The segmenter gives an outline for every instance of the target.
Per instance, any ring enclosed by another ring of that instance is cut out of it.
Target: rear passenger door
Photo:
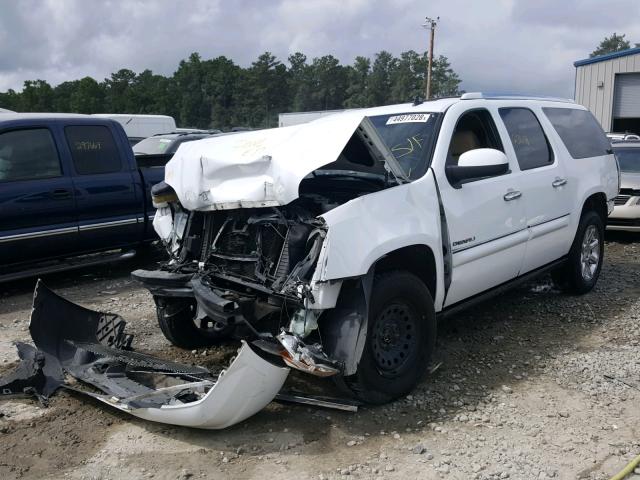
[[[77,225],[75,215],[75,206],[72,183],[68,166],[63,164],[51,130],[46,125],[40,126],[18,127],[0,132],[0,265],[4,265],[58,256],[73,252],[77,242]]]
[[[571,198],[565,166],[553,149],[548,136],[542,126],[541,120],[546,122],[538,108],[508,107],[499,109],[499,113],[510,138],[505,152],[516,160],[522,173],[522,199],[524,206],[529,237],[521,273],[526,273],[560,258],[567,253],[567,242],[570,242],[570,225]]]
[[[144,214],[140,197],[136,193],[137,171],[132,169],[121,153],[124,147],[118,144],[111,128],[106,125],[66,125],[63,130],[71,156],[74,172],[73,182],[76,194],[78,216],[80,249],[84,251],[93,251],[135,243],[141,240],[144,218],[138,219]]]

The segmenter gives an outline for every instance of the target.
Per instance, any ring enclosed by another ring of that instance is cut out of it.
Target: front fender
[[[365,275],[376,261],[385,255],[401,248],[414,245],[426,245],[434,252],[438,285],[436,298],[442,295],[443,265],[439,203],[434,180],[430,170],[425,176],[414,182],[401,185],[360,197],[344,204],[322,215],[328,228],[325,244],[319,259],[316,278],[323,281],[357,277]],[[436,305],[440,304],[439,299],[435,298]]]

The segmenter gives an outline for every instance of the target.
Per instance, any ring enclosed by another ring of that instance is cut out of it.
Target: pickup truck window
[[[71,152],[75,169],[79,175],[85,175],[111,173],[120,172],[122,168],[122,164],[118,149],[109,128],[102,126],[66,126],[65,133]]]
[[[500,108],[499,113],[506,127],[516,155],[517,160],[521,170],[527,170],[541,167],[552,164],[554,160],[553,152],[545,134],[535,114],[530,109],[518,107],[519,108]]]
[[[0,182],[15,181],[55,177],[62,175],[59,157],[50,131],[44,127],[31,129],[13,130],[0,134]]]
[[[543,108],[543,111],[560,137],[572,158],[577,159],[608,155],[611,146],[598,122],[589,111],[580,109],[558,108]]]

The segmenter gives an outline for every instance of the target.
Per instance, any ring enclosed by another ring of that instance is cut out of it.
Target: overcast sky
[[[196,51],[206,58],[224,55],[247,67],[262,51],[271,51],[284,61],[289,53],[301,51],[309,57],[331,54],[350,64],[357,55],[371,56],[384,49],[396,54],[409,49],[425,51],[428,40],[427,32],[421,27],[425,16],[440,16],[436,37],[435,55],[446,55],[468,91],[518,92],[573,97],[574,61],[587,57],[604,36],[613,32],[626,33],[631,43],[640,42],[640,1],[636,0],[391,0],[121,0],[0,0],[0,92],[9,88],[20,89],[26,79],[43,79],[53,84],[89,76],[101,80],[120,68],[129,68],[137,72],[147,68],[162,74],[172,74],[181,59]]]

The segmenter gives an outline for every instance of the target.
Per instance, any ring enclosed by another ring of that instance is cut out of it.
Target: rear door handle
[[[556,177],[556,179],[552,182],[552,186],[555,188],[561,187],[567,183],[567,180],[563,178]]]
[[[519,191],[510,190],[502,198],[506,201],[511,201],[520,198],[523,194]]]
[[[57,189],[50,191],[50,197],[54,199],[67,199],[71,198],[71,191],[67,189]]]

